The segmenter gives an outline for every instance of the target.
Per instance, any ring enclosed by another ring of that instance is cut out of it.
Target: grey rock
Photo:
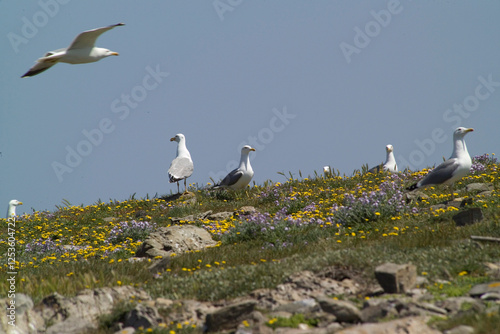
[[[390,263],[386,263],[375,268],[375,276],[378,282],[382,287],[386,293],[403,293],[412,289],[415,285],[417,275],[416,274],[416,267],[411,264],[407,264],[401,265]]]
[[[207,217],[210,220],[218,221],[225,220],[232,217],[233,216],[233,212],[220,212],[218,213],[212,214]]]
[[[361,322],[361,311],[352,303],[348,301],[335,300],[331,298],[324,297],[320,297],[317,301],[323,311],[332,314],[336,317],[338,322],[342,322],[353,323]]]
[[[165,271],[169,264],[171,260],[170,257],[166,257],[152,263],[148,268],[148,270],[152,273],[158,273],[160,274]]]
[[[480,312],[484,310],[485,306],[481,302],[474,298],[470,297],[451,297],[436,303],[437,306],[446,310],[453,315],[461,311],[466,307],[475,311],[476,312]]]
[[[255,207],[251,206],[244,206],[240,208],[237,213],[240,215],[249,215],[257,213],[258,211]]]
[[[213,313],[206,315],[206,330],[209,332],[217,332],[225,330],[233,330],[237,328],[240,323],[250,317],[255,308],[257,304],[255,300],[247,300],[231,305],[222,308]]]
[[[494,188],[493,184],[489,183],[471,183],[466,186],[466,190],[469,192],[479,192],[490,191],[494,189]]]
[[[204,212],[193,215],[190,215],[183,217],[180,218],[176,217],[171,218],[172,223],[189,222],[193,222],[198,220],[202,220],[206,219],[209,215],[211,215],[213,211],[211,210],[209,210]]]
[[[108,222],[113,222],[118,220],[118,218],[116,217],[107,217],[103,218],[103,221]]]
[[[497,281],[475,285],[469,292],[470,297],[481,297],[483,294],[495,292],[497,293],[500,292],[500,282]]]
[[[319,305],[314,298],[310,298],[309,299],[305,299],[282,305],[277,308],[276,311],[281,311],[288,312],[292,314],[303,313],[308,313],[320,311],[320,309]]]
[[[136,257],[149,257],[153,258],[159,256],[166,258],[170,257],[173,254],[180,254],[189,251],[200,250],[217,244],[212,238],[209,232],[202,228],[190,225],[179,226],[175,225],[168,227],[163,227],[154,232],[149,235],[136,252]]]
[[[450,206],[452,207],[459,208],[464,206],[464,199],[462,198],[455,198],[455,199],[448,201],[445,204],[445,208]]]
[[[403,197],[407,204],[408,203],[415,201],[421,201],[430,197],[426,195],[426,194],[418,190],[417,190],[410,192],[406,192]]]
[[[156,308],[139,304],[137,304],[133,309],[126,313],[123,321],[123,325],[127,327],[132,327],[137,329],[142,326],[144,329],[156,327],[161,320],[161,319]]]
[[[488,292],[484,294],[480,297],[483,300],[493,301],[497,301],[500,300],[500,292]]]
[[[0,305],[3,311],[0,314],[0,333],[19,334],[36,334],[40,331],[37,330],[44,327],[44,320],[33,308],[33,302],[29,296],[21,293],[16,293],[14,299],[7,298],[3,299],[0,299]],[[7,308],[12,308],[12,299],[15,303],[14,305],[15,309],[11,311]],[[9,322],[15,320],[15,327],[9,324]]]
[[[376,322],[380,319],[386,317],[389,313],[390,307],[388,307],[388,303],[379,303],[381,304],[366,307],[361,310],[361,319],[363,323],[372,322]]]
[[[430,311],[429,312],[438,314],[443,315],[447,315],[447,310],[443,308],[441,308],[433,304],[429,303],[417,303],[416,306],[426,311]]]
[[[456,226],[463,226],[470,225],[476,223],[480,221],[484,218],[482,211],[480,208],[471,208],[458,213],[458,214],[452,217],[455,222]]]
[[[411,317],[407,318],[374,324],[366,324],[350,327],[336,332],[336,334],[383,334],[394,333],[417,334],[441,334],[441,332],[430,327],[426,323],[428,319],[425,317]]]
[[[473,334],[475,331],[473,327],[468,326],[464,325],[460,325],[449,330],[443,332],[443,334]]]
[[[82,334],[90,332],[97,328],[96,319],[90,321],[84,318],[73,316],[68,318],[64,321],[51,326],[46,330],[46,334]]]
[[[446,205],[444,204],[438,204],[430,206],[430,208],[432,211],[436,211],[440,209],[446,209]]]
[[[52,325],[46,329],[47,333],[82,333],[97,328],[97,320],[99,316],[111,312],[116,304],[121,302],[130,300],[132,297],[136,300],[150,300],[149,295],[143,291],[129,286],[121,286],[123,287],[103,288],[92,290],[86,289],[79,292],[75,297],[67,298],[57,293],[54,293],[43,299],[40,304],[36,305],[34,310],[44,319],[45,323],[51,323]]]
[[[492,191],[484,191],[479,193],[478,192],[477,196],[487,197],[492,196],[494,192]]]

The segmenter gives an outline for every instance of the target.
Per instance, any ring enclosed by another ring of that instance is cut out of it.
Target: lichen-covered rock
[[[175,225],[168,227],[163,227],[155,232],[150,234],[136,252],[136,257],[148,257],[152,258],[160,256],[164,258],[172,255],[173,254],[180,254],[189,251],[200,250],[210,246],[214,246],[218,243],[213,240],[209,232],[202,228],[190,225],[179,226]]]

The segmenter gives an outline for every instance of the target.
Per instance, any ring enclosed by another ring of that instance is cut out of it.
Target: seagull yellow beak
[[[253,148],[251,148],[250,151],[257,151]]]
[[[172,137],[171,139],[170,137],[170,141],[175,141],[175,137]]]
[[[23,202],[19,202],[19,205],[23,205]]]
[[[466,133],[471,132],[475,131],[474,130],[473,128],[469,128],[465,130]]]
[[[110,55],[119,56],[119,53],[115,52],[111,52]]]

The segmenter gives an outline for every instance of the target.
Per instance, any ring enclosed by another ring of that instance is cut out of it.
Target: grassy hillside
[[[316,270],[333,265],[359,271],[369,280],[374,280],[373,269],[382,262],[411,263],[416,264],[419,275],[427,276],[431,283],[428,288],[437,295],[465,295],[472,284],[488,280],[484,262],[500,262],[500,244],[484,243],[479,247],[469,240],[471,235],[500,237],[500,167],[492,155],[484,155],[473,159],[473,172],[455,185],[455,197],[470,198],[468,206],[481,208],[485,218],[481,223],[457,228],[452,219],[459,209],[452,207],[432,211],[431,206],[449,200],[451,195],[446,187],[429,187],[422,192],[429,198],[408,202],[404,188],[422,177],[428,170],[395,174],[366,174],[356,171],[352,176],[322,175],[300,179],[282,176],[283,182],[255,185],[246,191],[233,193],[211,191],[190,186],[196,198],[195,204],[156,198],[101,202],[86,207],[66,205],[53,212],[37,212],[17,218],[16,225],[17,292],[27,293],[37,302],[52,292],[70,296],[82,289],[121,285],[131,285],[143,288],[154,297],[160,296],[174,299],[191,298],[212,301],[244,295],[257,288],[274,287],[291,273],[301,270]],[[151,273],[146,269],[150,262],[128,262],[143,239],[158,227],[171,225],[171,217],[182,217],[210,210],[214,212],[228,211],[238,213],[242,206],[253,206],[261,213],[245,219],[237,215],[223,221],[181,222],[205,227],[219,242],[218,246],[203,251],[173,256],[165,273]],[[0,231],[1,281],[7,280],[7,227]],[[469,183],[491,183],[494,189],[488,197],[465,191]],[[0,296],[7,295],[7,284],[0,284]],[[432,284],[444,278],[451,284]],[[4,218],[0,224],[7,226]]]

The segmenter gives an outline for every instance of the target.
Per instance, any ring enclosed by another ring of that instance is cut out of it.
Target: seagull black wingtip
[[[412,191],[418,188],[417,183],[414,184],[406,188],[406,190],[411,191]]]

